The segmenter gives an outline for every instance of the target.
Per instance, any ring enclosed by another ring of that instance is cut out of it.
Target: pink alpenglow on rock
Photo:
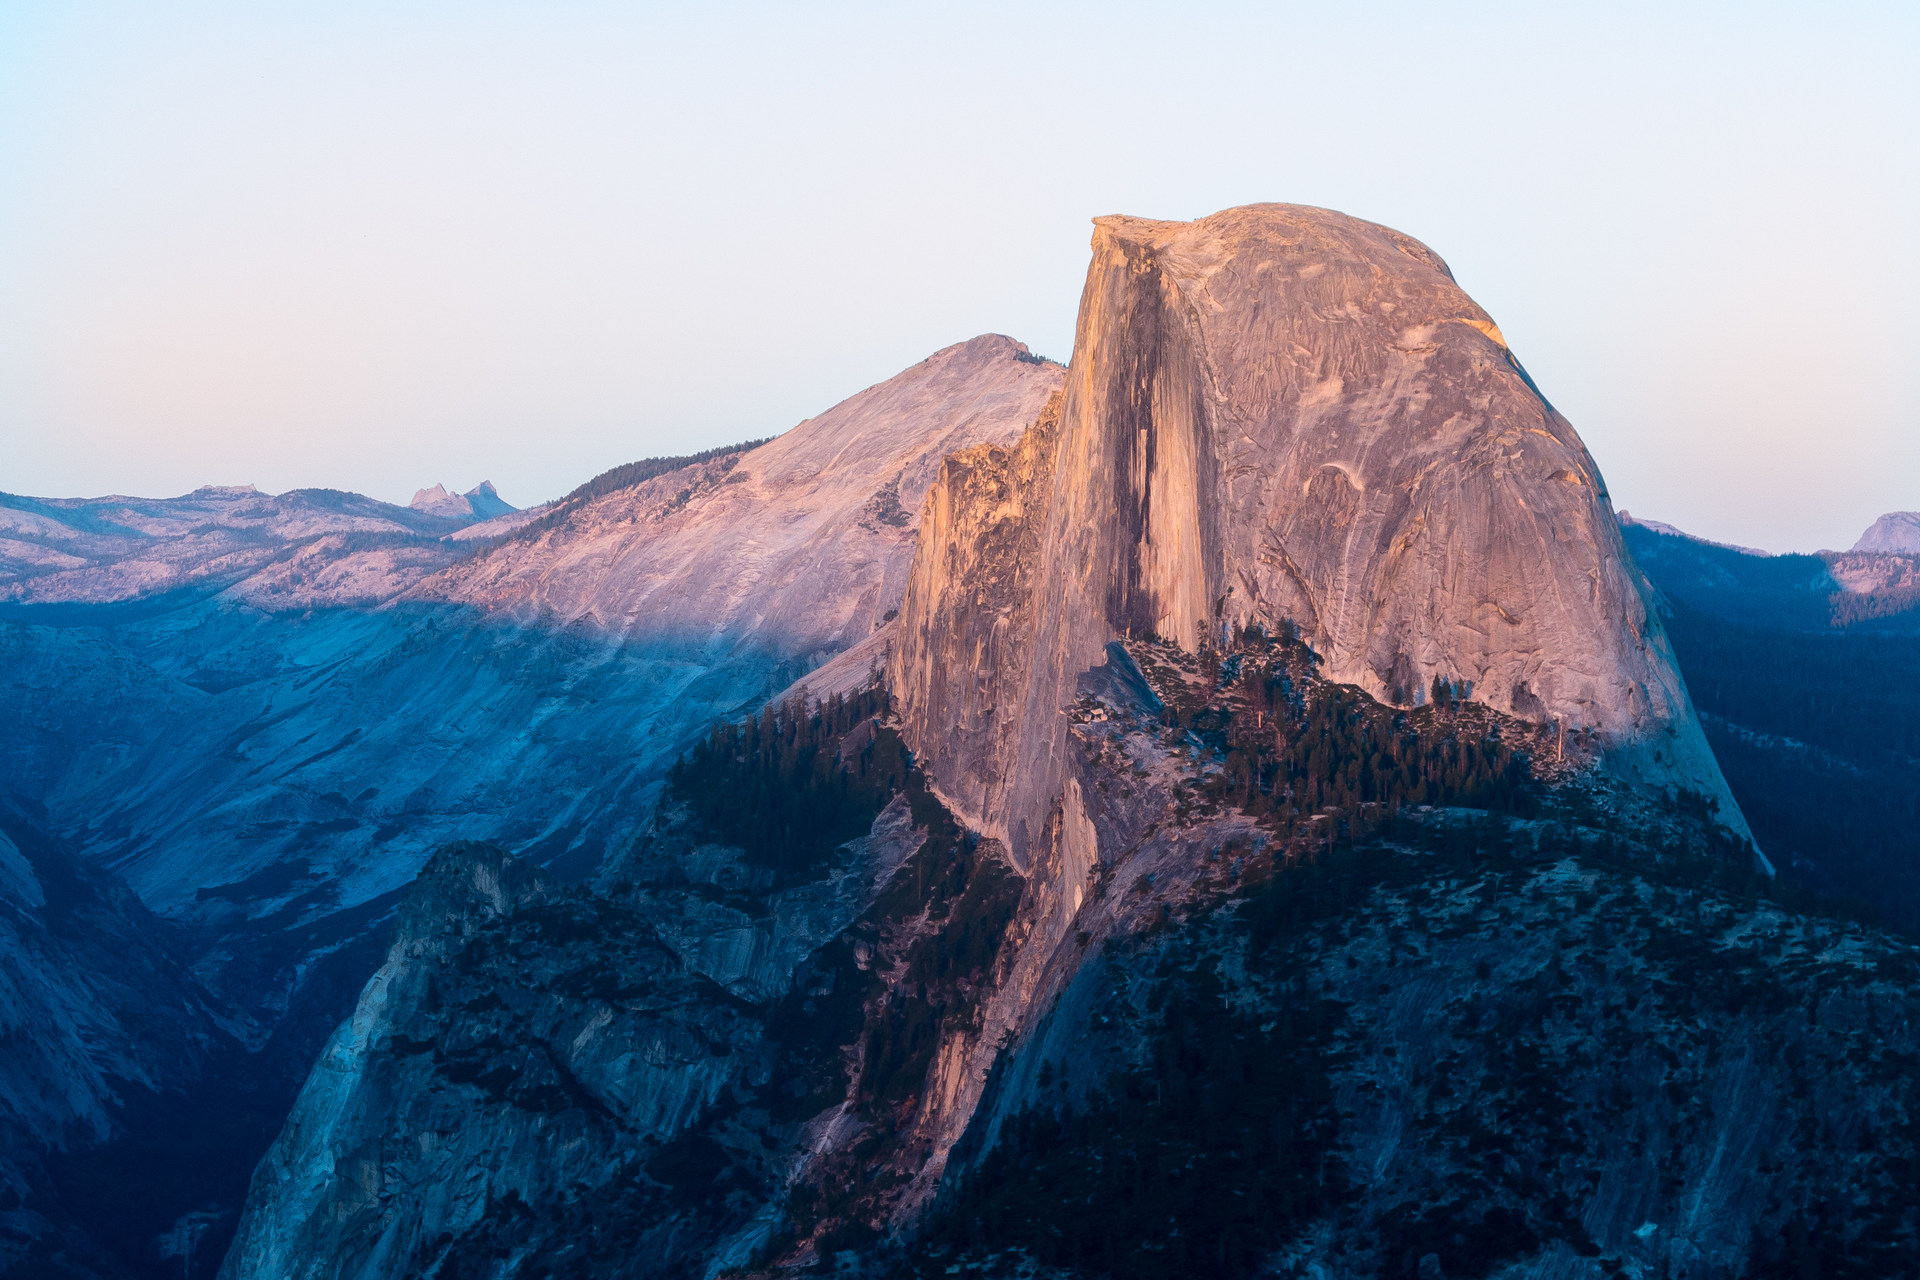
[[[1887,513],[1876,520],[1855,544],[1852,550],[1862,552],[1920,554],[1920,512],[1905,511]]]
[[[1024,345],[1001,335],[983,335],[941,351],[755,448],[693,464],[556,515],[558,521],[425,582],[416,594],[529,620],[542,617],[587,624],[618,635],[709,645],[770,644],[809,667],[863,641],[889,621],[904,592],[925,496],[948,454],[974,445],[1015,442],[1060,384],[1063,368],[1030,355]]]
[[[889,667],[910,742],[955,810],[1027,861],[1067,782],[1065,706],[1110,639],[1153,633],[1193,650],[1232,626],[1292,620],[1325,660],[1324,674],[1392,702],[1414,703],[1437,675],[1504,713],[1598,733],[1613,770],[1648,789],[1699,792],[1738,835],[1749,833],[1708,746],[1593,459],[1437,255],[1403,233],[1323,209],[1273,203],[1229,210],[1191,223],[1097,218],[1071,365],[1059,406],[1017,447],[972,450],[948,461],[926,503],[923,534]]]

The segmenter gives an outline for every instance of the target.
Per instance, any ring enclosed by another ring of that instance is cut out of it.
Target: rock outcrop
[[[1920,554],[1920,512],[1890,512],[1878,518],[1863,534],[1851,550],[1858,552],[1887,552],[1909,554]]]
[[[1056,418],[1019,449],[952,460],[936,489],[888,670],[905,706],[906,733],[946,797],[971,825],[1004,839],[1024,866],[1065,785],[1065,705],[1111,638],[1155,634],[1196,649],[1249,622],[1295,621],[1326,661],[1328,675],[1405,706],[1417,703],[1437,676],[1499,711],[1601,735],[1613,768],[1643,784],[1702,793],[1738,833],[1746,826],[1705,744],[1663,634],[1621,540],[1599,472],[1567,421],[1553,408],[1437,255],[1401,233],[1322,209],[1260,204],[1189,223],[1098,218],[1071,367]]]
[[[322,1055],[281,1135],[255,1175],[247,1214],[221,1274],[229,1280],[310,1280],[349,1275],[462,1275],[505,1250],[511,1274],[605,1274],[614,1255],[624,1276],[690,1275],[742,1260],[773,1226],[768,1201],[803,1157],[792,1149],[810,1112],[771,1122],[792,1072],[776,1048],[813,1010],[787,998],[797,966],[853,922],[925,839],[898,796],[875,816],[870,831],[835,851],[831,876],[781,887],[736,849],[714,845],[671,808],[635,846],[608,894],[562,887],[492,845],[456,844],[439,852],[412,889],[385,963]]]

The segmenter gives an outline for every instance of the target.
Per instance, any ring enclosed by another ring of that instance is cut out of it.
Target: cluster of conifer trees
[[[1920,713],[1920,635],[1778,630],[1736,622],[1674,600],[1667,617],[1668,630],[1715,755],[1759,845],[1787,878],[1823,894],[1854,900],[1883,926],[1920,933],[1920,843]]]
[[[1339,1201],[1347,1179],[1333,1147],[1339,1124],[1324,1053],[1339,1022],[1339,1006],[1295,988],[1275,1019],[1263,1025],[1234,1011],[1213,966],[1173,950],[1152,978],[1158,1025],[1147,1035],[1146,1062],[1115,1074],[1076,1105],[1050,1062],[1042,1066],[1040,1102],[1007,1119],[991,1152],[936,1213],[927,1232],[928,1256],[901,1270],[923,1276],[941,1275],[954,1258],[977,1258],[1016,1248],[1044,1267],[1122,1280],[1259,1275],[1273,1247]]]
[[[888,694],[876,686],[809,706],[797,699],[766,707],[754,720],[721,723],[676,763],[669,775],[670,790],[719,841],[742,848],[749,862],[773,868],[782,884],[803,881],[819,873],[834,847],[865,833],[876,813],[905,781],[911,761],[895,734],[851,731],[887,709]]]
[[[1357,688],[1329,683],[1311,674],[1320,659],[1293,633],[1271,636],[1255,628],[1242,633],[1215,677],[1217,695],[1201,708],[1169,707],[1169,716],[1224,749],[1225,768],[1208,776],[1211,795],[1257,816],[1270,815],[1288,831],[1319,813],[1350,819],[1373,807],[1383,816],[1404,807],[1427,804],[1509,809],[1527,805],[1531,772],[1527,754],[1501,738],[1499,721],[1478,708],[1466,711],[1458,684],[1435,677],[1428,705],[1411,711],[1381,704]]]
[[[552,509],[545,514],[494,541],[493,545],[532,538],[563,523],[575,510],[597,498],[626,489],[635,488],[649,480],[686,467],[746,452],[768,442],[769,437],[706,450],[687,455],[648,458],[615,467],[578,486],[554,504]]]

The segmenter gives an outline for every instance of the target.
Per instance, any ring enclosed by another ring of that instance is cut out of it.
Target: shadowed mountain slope
[[[1854,901],[1865,916],[1910,931],[1920,931],[1920,696],[1912,676],[1920,667],[1920,555],[1858,551],[1772,556],[1723,547],[1664,527],[1629,522],[1623,531],[1635,558],[1657,590],[1662,613],[1712,747],[1758,839],[1788,880]]]
[[[18,808],[0,803],[0,1059],[0,1274],[71,1275],[113,1280],[153,1272],[208,1274],[234,1232],[247,1162],[272,1135],[293,1096],[310,1052],[289,1055],[282,1044],[250,1058],[244,1043],[250,1028],[191,972],[191,939],[176,926],[152,916],[115,877],[87,864]]]
[[[214,923],[292,911],[294,923],[352,906],[402,886],[444,839],[482,836],[559,855],[611,821],[634,823],[632,790],[657,777],[689,735],[868,636],[899,601],[913,549],[919,501],[941,456],[955,447],[1017,438],[1061,377],[1012,340],[991,335],[953,347],[761,447],[693,463],[564,509],[555,522],[486,546],[385,609],[270,616],[216,602],[120,622],[114,613],[16,611],[1,640],[26,731],[7,745],[12,787],[79,832],[84,849],[116,866],[155,909]]]
[[[913,550],[919,493],[946,449],[1018,437],[1062,376],[1011,339],[989,336],[950,348],[766,445],[620,471],[546,512],[499,517],[511,526],[462,545],[440,535],[487,530],[347,495],[206,493],[169,503],[17,503],[7,509],[44,541],[99,556],[102,579],[43,581],[0,612],[1,773],[6,788],[82,859],[124,881],[176,938],[181,958],[228,1026],[238,1073],[302,1072],[378,962],[399,898],[435,849],[452,839],[491,839],[565,880],[582,878],[646,820],[648,802],[677,753],[718,718],[750,709],[822,661],[868,637],[898,604]],[[368,591],[337,591],[330,577],[400,547],[411,557]],[[154,1129],[136,1116],[107,1135],[102,1167],[126,1164],[125,1135]],[[178,1074],[141,1104],[158,1115],[191,1083]]]

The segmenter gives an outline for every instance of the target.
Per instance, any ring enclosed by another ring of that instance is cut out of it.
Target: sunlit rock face
[[[646,638],[689,647],[768,645],[819,660],[865,638],[898,607],[910,569],[923,501],[944,457],[960,448],[1016,440],[1059,384],[1064,372],[1006,336],[987,335],[948,348],[747,453],[692,466],[606,498],[422,584],[416,598],[457,602],[524,621],[583,622],[630,639]]]
[[[1911,554],[1920,554],[1920,512],[1890,512],[1878,518],[1857,541],[1852,549],[1857,552],[1887,552]]]
[[[1192,649],[1238,624],[1293,619],[1325,659],[1327,675],[1404,705],[1419,700],[1435,676],[1470,685],[1473,699],[1531,720],[1599,732],[1616,770],[1645,784],[1697,790],[1743,835],[1744,823],[1705,744],[1658,622],[1622,543],[1599,472],[1570,425],[1540,394],[1494,325],[1426,246],[1379,225],[1303,206],[1259,204],[1183,224],[1114,216],[1097,220],[1072,363],[1051,435],[1001,459],[975,453],[952,462],[929,504],[930,524],[910,587],[889,671],[907,706],[907,734],[959,812],[1026,858],[1061,791],[1066,702],[1111,638],[1154,633]],[[1016,549],[987,585],[967,571],[986,541]]]

